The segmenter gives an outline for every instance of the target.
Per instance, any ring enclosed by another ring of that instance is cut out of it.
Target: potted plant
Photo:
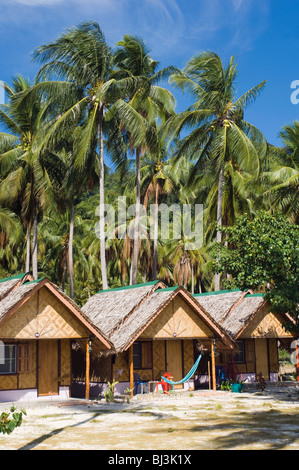
[[[233,393],[241,393],[243,389],[243,386],[247,379],[243,380],[239,377],[236,378],[230,381],[230,386]]]

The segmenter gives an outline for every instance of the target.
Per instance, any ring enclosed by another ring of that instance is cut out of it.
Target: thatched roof
[[[36,284],[31,282],[30,282],[19,286],[6,295],[0,302],[0,321],[4,318],[7,313],[11,311],[11,309],[23,299],[27,296],[27,294],[35,288]]]
[[[21,274],[6,278],[0,280],[0,302],[7,295],[16,287],[21,284],[27,279],[29,275],[26,273],[22,274]]]
[[[96,294],[84,305],[83,311],[91,320],[94,324],[101,328],[113,344],[114,348],[118,352],[126,350],[141,334],[147,327],[165,307],[176,295],[181,295],[201,317],[224,342],[231,342],[222,327],[219,327],[210,315],[201,308],[191,294],[186,291],[183,287],[167,288],[163,283],[155,282],[132,286],[127,288],[113,289]]]
[[[211,293],[195,295],[194,296],[199,303],[217,322],[221,324],[234,305],[246,294],[239,290],[234,291],[223,291],[215,293]]]
[[[107,337],[111,337],[113,333],[126,319],[129,314],[134,310],[150,295],[158,288],[164,286],[164,284],[157,281],[143,284],[136,286],[130,286],[122,288],[112,289],[105,291],[101,291],[90,298],[82,308],[82,310],[96,326],[97,324]]]
[[[88,316],[83,313],[79,306],[60,289],[54,284],[45,278],[32,281],[32,277],[25,275],[20,276],[6,280],[0,281],[0,288],[3,287],[2,290],[3,295],[0,301],[0,323],[6,320],[11,315],[36,292],[43,287],[45,287],[65,305],[90,332],[90,336],[94,336],[103,344],[105,348],[112,349],[112,344],[97,326],[93,324]]]
[[[252,295],[252,291],[244,292],[237,290],[235,291],[226,291],[204,294],[195,295],[197,301],[214,319],[226,332],[235,341],[239,334],[248,324],[257,311],[266,303],[262,295]]]
[[[145,329],[149,322],[151,322],[157,311],[172,299],[174,295],[173,291],[166,290],[164,293],[163,290],[158,292],[153,293],[149,296],[136,308],[132,311],[125,321],[118,323],[118,328],[111,334],[110,339],[117,351],[125,350],[130,343]]]
[[[266,302],[262,296],[256,296],[247,295],[243,299],[235,308],[233,308],[229,315],[225,318],[221,324],[228,334],[233,338],[237,338],[238,334],[246,327],[252,318],[256,313]]]

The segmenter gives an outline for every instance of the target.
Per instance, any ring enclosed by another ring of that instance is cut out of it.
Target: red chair
[[[171,385],[166,382],[162,379],[161,380],[161,381],[156,383],[156,393],[158,393],[158,386],[161,385],[162,385],[163,393],[166,394],[170,393],[171,391]],[[164,377],[169,380],[173,379],[170,373],[164,373],[163,377]]]

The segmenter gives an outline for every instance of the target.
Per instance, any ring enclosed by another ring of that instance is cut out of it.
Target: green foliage
[[[236,98],[237,65],[233,56],[227,65],[214,52],[203,52],[190,59],[182,71],[172,66],[160,69],[141,38],[126,34],[114,49],[109,47],[98,23],[90,22],[70,28],[57,39],[36,49],[33,59],[42,65],[32,84],[19,75],[12,79],[12,85],[4,84],[9,103],[0,107],[0,121],[6,132],[0,132],[0,274],[2,278],[25,270],[26,248],[26,228],[32,230],[33,217],[38,214],[38,254],[39,274],[47,276],[67,293],[71,293],[71,279],[74,284],[74,300],[81,306],[102,287],[107,276],[109,288],[131,283],[130,273],[134,260],[132,239],[108,239],[104,250],[95,233],[95,225],[100,220],[95,210],[102,198],[116,208],[117,197],[126,195],[131,205],[137,202],[136,179],[136,150],[140,149],[140,199],[144,204],[157,201],[169,204],[203,203],[205,245],[199,250],[185,250],[186,238],[164,240],[160,231],[157,243],[151,243],[148,231],[139,245],[137,283],[157,278],[170,285],[183,284],[195,293],[214,289],[211,249],[216,233],[216,221],[226,227],[221,229],[228,246],[220,246],[219,269],[232,276],[226,287],[262,289],[275,310],[292,312],[294,318],[298,318],[298,246],[298,184],[299,122],[283,127],[280,135],[284,148],[276,148],[267,143],[261,132],[245,120],[246,107],[256,100],[265,87],[265,81]],[[169,90],[158,85],[168,78],[174,88],[190,95],[192,104],[190,108],[178,114],[174,113],[175,97]],[[115,169],[100,171],[104,149]],[[135,216],[128,216],[123,228],[133,227]],[[100,184],[104,184],[104,197],[98,195]],[[246,213],[250,214],[236,222],[236,217]],[[284,215],[276,216],[276,210],[281,210]],[[264,213],[259,210],[269,210],[273,216]],[[73,225],[71,221],[72,206],[74,210]]]
[[[299,227],[291,223],[282,214],[272,215],[262,211],[254,218],[244,215],[238,219],[235,225],[231,227],[222,227],[221,231],[225,234],[226,246],[219,245],[214,255],[216,260],[213,269],[230,274],[231,278],[224,281],[225,287],[230,288],[248,289],[259,290],[265,293],[264,297],[271,303],[274,312],[289,313],[298,321],[298,314],[299,292],[298,288],[299,276]]]
[[[231,391],[230,381],[228,380],[224,381],[223,381],[220,386],[220,389],[223,391]]]
[[[5,434],[11,434],[14,430],[16,427],[20,427],[22,423],[23,419],[23,415],[27,415],[25,410],[16,411],[16,407],[11,407],[9,412],[2,412],[0,416],[0,433]]]
[[[108,387],[105,390],[104,395],[107,403],[108,402],[113,402],[114,400],[115,386],[120,382],[118,382],[114,380],[111,382],[106,382],[108,383]]]

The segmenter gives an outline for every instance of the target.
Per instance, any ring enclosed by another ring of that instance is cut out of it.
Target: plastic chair
[[[171,392],[171,386],[171,385],[161,379],[161,381],[156,383],[156,393],[158,393],[158,386],[161,385],[162,385],[163,393],[167,394]],[[169,380],[171,380],[172,377],[170,373],[164,373],[163,376]],[[174,388],[174,386],[172,386],[173,390]]]
[[[148,392],[148,386],[147,382],[142,381],[140,377],[137,373],[134,373],[134,378],[135,382],[134,393],[137,394],[139,384],[141,388],[141,394],[143,394],[143,388],[144,386],[147,394]]]
[[[216,366],[216,379],[217,385],[221,385],[222,382],[228,379],[228,375],[224,368],[221,366]]]

